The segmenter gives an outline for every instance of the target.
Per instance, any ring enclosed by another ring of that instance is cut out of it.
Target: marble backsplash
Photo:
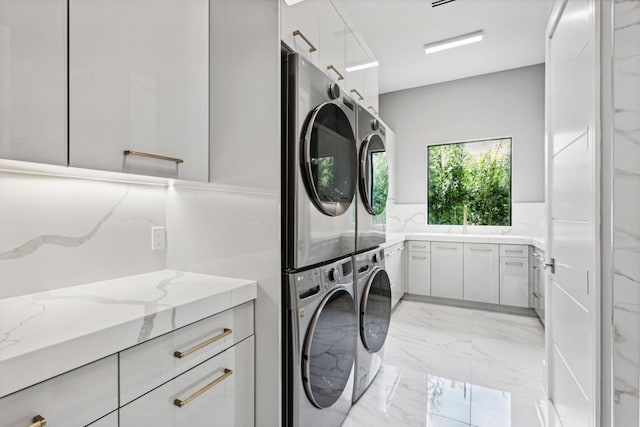
[[[3,298],[165,269],[166,251],[151,251],[151,230],[152,226],[166,226],[166,186],[137,184],[24,173],[0,172],[0,278],[0,298]]]
[[[613,371],[614,375],[614,425],[621,427],[640,425],[639,413],[640,341],[640,223],[638,219],[640,215],[640,2],[636,0],[615,0],[614,5],[614,56],[613,79],[614,104],[613,169],[613,225],[614,349]]]
[[[513,203],[512,208],[512,226],[508,227],[486,226],[468,226],[467,230],[468,234],[498,234],[524,236],[538,238],[544,238],[545,228],[545,203]],[[437,225],[426,225],[426,204],[389,204],[387,208],[387,232],[394,233],[427,232],[440,233],[462,233],[463,226]]]

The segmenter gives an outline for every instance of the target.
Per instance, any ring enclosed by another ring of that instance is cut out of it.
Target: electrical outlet
[[[166,247],[166,231],[165,227],[151,227],[151,249],[155,251],[160,250],[164,250]]]

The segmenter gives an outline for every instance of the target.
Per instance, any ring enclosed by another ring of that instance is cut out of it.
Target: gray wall
[[[544,202],[544,63],[532,66],[417,88],[383,94],[380,98],[380,116],[396,134],[396,149],[395,158],[397,175],[395,182],[395,203],[426,203],[426,145],[494,137],[512,136],[513,140],[513,174],[512,178],[513,202]]]

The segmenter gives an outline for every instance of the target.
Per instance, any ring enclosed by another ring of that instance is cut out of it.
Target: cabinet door
[[[408,252],[408,293],[412,294],[429,296],[432,293],[430,271],[430,253],[412,252]]]
[[[402,269],[403,263],[403,245],[399,244],[388,248],[385,252],[385,267],[391,283],[392,303],[392,307],[395,306],[402,296],[404,292],[403,287],[403,273]]]
[[[500,262],[500,304],[522,307],[529,307],[528,258],[508,257],[501,257]]]
[[[464,243],[464,285],[463,294],[464,300],[498,304],[499,302],[499,250],[498,245],[486,244],[482,244]]]
[[[67,164],[67,15],[66,0],[0,0],[0,158],[64,165]]]
[[[345,89],[351,98],[366,108],[364,94],[365,94],[364,83],[364,72],[367,70],[354,70],[352,71],[347,71],[345,80]],[[367,62],[368,57],[365,50],[356,36],[353,32],[349,32],[346,36],[346,67],[348,67],[362,64]]]
[[[209,59],[209,0],[70,0],[70,93],[70,166],[201,181],[208,181],[209,143],[208,139]],[[148,157],[124,154],[128,150],[152,155]]]
[[[463,243],[436,242],[432,242],[431,247],[431,296],[456,299],[463,299]]]
[[[320,66],[320,20],[319,13],[321,0],[306,0],[297,2],[293,0],[281,0],[281,39],[292,49],[317,66]]]
[[[346,73],[345,69],[346,57],[346,24],[331,2],[327,1],[321,1],[319,8],[319,14],[321,23],[319,37],[320,42],[319,55],[319,65],[322,70],[326,72],[328,76],[338,83],[343,90],[345,89],[345,77]]]
[[[118,427],[118,412],[116,411],[88,425],[87,427]]]
[[[378,97],[379,88],[378,83],[378,67],[372,67],[364,70],[363,79],[363,84],[365,101],[366,107],[370,113],[372,113],[378,117],[378,110],[379,106]]]
[[[254,425],[254,335],[245,340],[128,404],[120,409],[120,427],[160,426],[167,427],[190,427],[204,425],[215,427],[242,427]]]

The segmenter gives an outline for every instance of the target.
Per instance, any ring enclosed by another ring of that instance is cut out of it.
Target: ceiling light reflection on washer
[[[424,45],[425,54],[429,54],[445,50],[470,44],[482,41],[483,39],[483,30],[459,36]]]
[[[368,62],[355,65],[346,67],[346,72],[350,72],[362,70],[379,66],[379,61],[370,61],[372,62]]]

